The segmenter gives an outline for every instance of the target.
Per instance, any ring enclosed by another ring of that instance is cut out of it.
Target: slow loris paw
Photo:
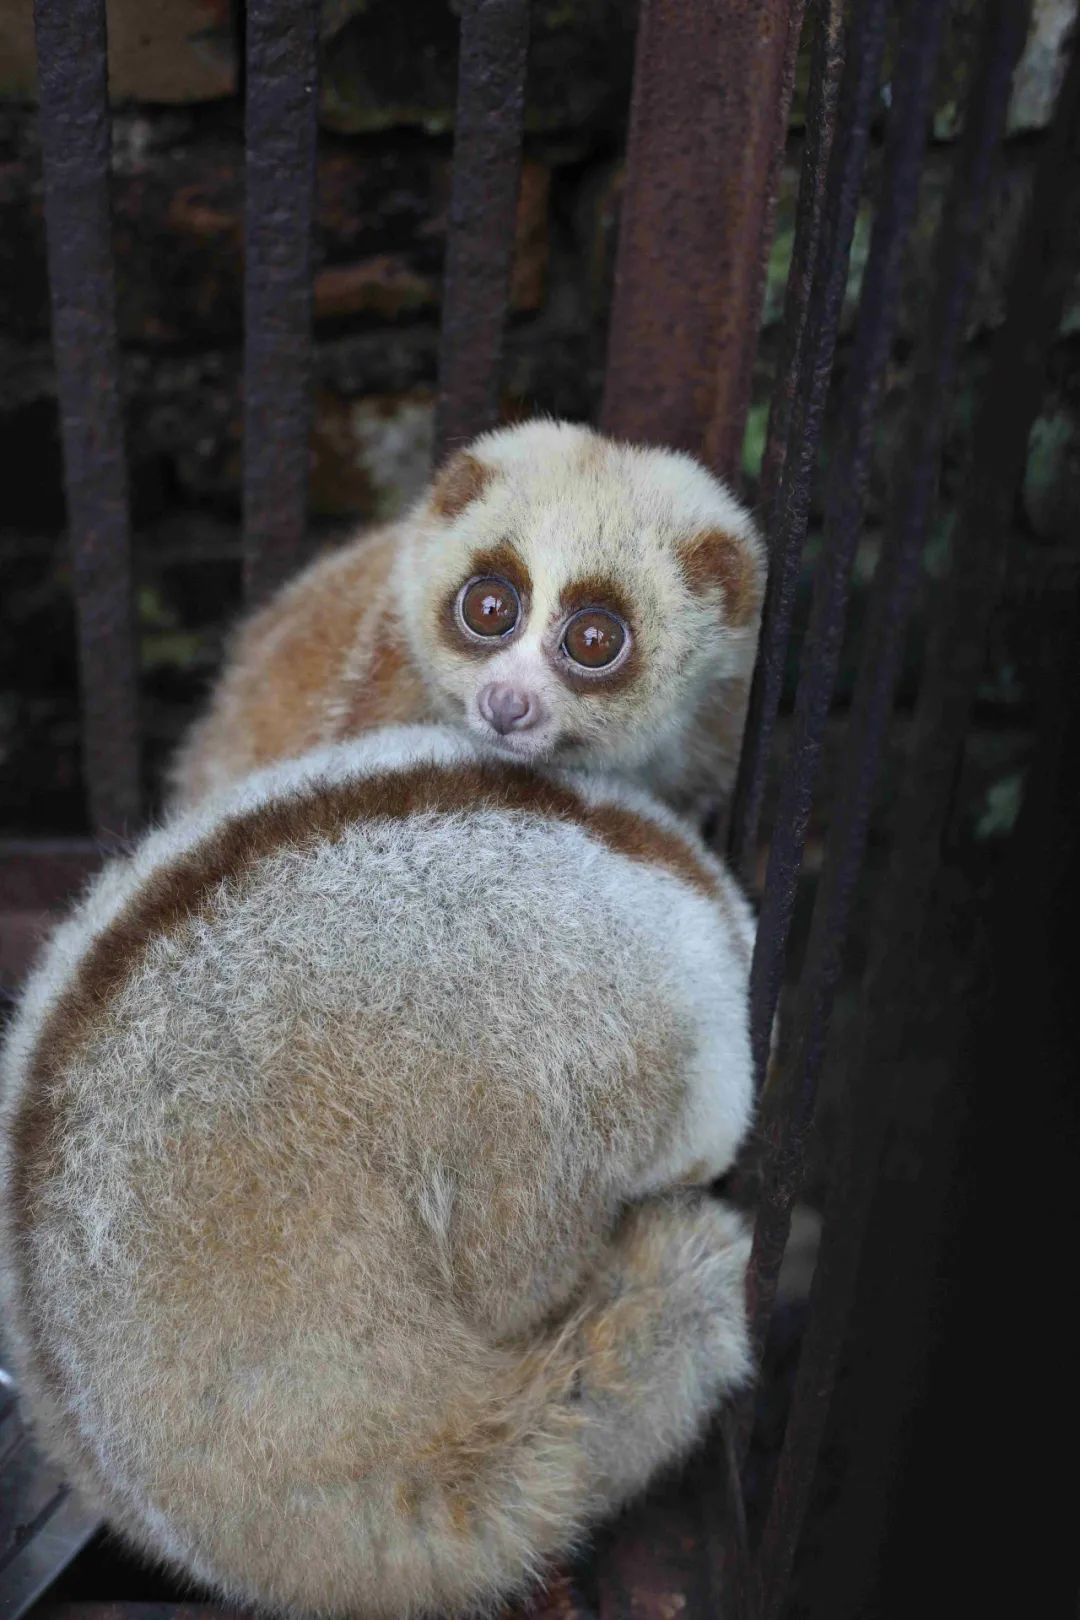
[[[744,1382],[751,1370],[743,1293],[751,1239],[744,1220],[734,1209],[700,1194],[679,1193],[638,1206],[628,1214],[592,1296],[597,1303],[582,1322],[580,1396],[586,1416],[618,1412],[618,1422],[598,1421],[592,1431],[589,1448],[599,1475],[623,1496],[653,1471],[660,1461],[682,1454],[702,1430],[707,1416],[725,1394]]]

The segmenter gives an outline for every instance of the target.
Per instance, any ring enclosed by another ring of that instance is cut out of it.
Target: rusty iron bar
[[[770,440],[784,434],[784,451],[765,449],[778,463],[768,533],[770,562],[758,657],[753,682],[731,816],[729,859],[746,881],[750,878],[756,850],[772,736],[778,709],[824,410],[840,319],[884,47],[888,0],[865,0],[853,13],[843,37],[815,54],[815,79],[840,71],[839,54],[844,56],[838,95],[821,82],[812,93],[825,118],[834,113],[834,126],[822,143],[808,142],[800,184],[800,204],[792,269],[806,278],[806,307],[803,311],[800,293],[793,295],[786,311],[784,349],[790,362],[777,387],[790,401],[790,414],[781,408],[770,417]],[[817,247],[807,240],[821,212]],[[824,200],[802,201],[807,188]],[[792,328],[797,323],[804,327],[801,340]]]
[[[741,312],[721,310],[731,345],[726,337],[713,412],[705,437],[704,461],[738,489],[742,481],[742,455],[765,297],[769,258],[773,242],[781,172],[785,154],[798,55],[806,9],[806,0],[790,0],[781,54],[777,60],[777,46],[766,31],[761,42],[761,62],[768,79],[763,88],[761,128],[754,126],[752,133],[762,144],[760,154],[747,154],[747,174],[760,172],[748,166],[756,161],[765,180],[760,200],[757,255],[746,252],[739,258],[744,274],[736,291],[743,301]],[[741,342],[734,341],[738,319],[745,323]],[[768,26],[762,12],[758,19],[759,26]],[[771,113],[775,121],[771,130],[766,120]],[[778,64],[780,81],[773,79]]]
[[[127,477],[117,339],[109,189],[110,149],[105,0],[34,0],[49,285],[77,622],[83,765],[92,826],[101,833],[124,833],[138,818],[141,804],[138,729],[138,682]]]
[[[47,908],[65,904],[108,856],[121,853],[131,848],[129,842],[112,840],[0,838],[0,914],[7,910]]]
[[[818,138],[806,140],[791,273],[800,279],[786,297],[783,348],[787,363],[778,385],[790,404],[770,413],[769,436],[774,441],[783,433],[784,455],[772,452],[778,470],[769,530],[770,566],[760,643],[732,813],[729,858],[747,878],[756,845],[771,737],[779,702],[798,571],[843,300],[885,44],[888,0],[864,0],[845,21],[831,13],[821,20],[812,60],[808,111],[821,119]],[[749,1620],[755,1604],[754,1573],[744,1552],[726,1531],[709,1544],[714,1588],[724,1594],[725,1609],[741,1620]],[[746,1399],[737,1402],[731,1420],[739,1463],[745,1463],[751,1435],[753,1405]]]
[[[803,0],[643,0],[639,22],[628,146],[601,423],[606,432],[632,440],[664,444],[702,455],[706,446],[717,470],[730,478],[737,472],[775,198]]]
[[[759,1080],[764,1076],[784,965],[789,929],[825,725],[839,664],[851,571],[860,534],[879,400],[896,321],[905,246],[917,203],[936,64],[947,5],[945,0],[909,0],[901,15],[892,109],[888,124],[882,192],[875,218],[827,491],[822,553],[814,575],[809,621],[803,645],[789,762],[781,783],[751,973],[751,1024],[754,1059]],[[764,1097],[762,1127],[767,1144],[766,1183],[758,1215],[750,1289],[759,1341],[773,1304],[769,1278],[775,1279],[787,1233],[779,1231],[784,1194],[796,1165],[789,1161],[786,1113],[778,1089]]]
[[[794,1042],[788,1063],[787,1107],[797,1137],[807,1130],[814,1107],[854,888],[861,868],[878,768],[903,653],[903,638],[933,504],[947,402],[951,393],[959,343],[967,315],[995,158],[1003,132],[1013,69],[1024,41],[1031,0],[991,0],[980,63],[939,232],[934,298],[920,345],[899,466],[901,479],[871,594],[842,772],[793,1020]],[[809,1331],[798,1377],[797,1388],[762,1541],[758,1568],[761,1620],[779,1617],[815,1470],[846,1312],[828,1305]],[[889,934],[885,911],[879,932]]]
[[[895,324],[906,239],[917,201],[937,59],[946,10],[945,0],[910,0],[902,14],[893,102],[887,133],[882,194],[875,219],[826,503],[824,546],[815,577],[796,700],[790,756],[782,779],[751,970],[751,1039],[757,1076],[764,1077],[784,966],[788,936],[824,730],[839,663],[850,576],[861,528],[878,403]],[[794,1103],[792,1066],[785,1062],[763,1097],[758,1132],[764,1144],[764,1166],[746,1288],[752,1338],[758,1357],[762,1354],[790,1223],[791,1206],[800,1184],[806,1127]],[[752,1413],[746,1401],[744,1422],[748,1433]]]
[[[245,590],[250,601],[263,599],[304,560],[306,545],[312,369],[312,273],[317,137],[319,0],[248,0],[246,15],[245,307],[243,516]]]
[[[0,839],[0,998],[11,999],[38,951],[52,914],[69,902],[108,855],[119,853],[126,845],[94,843],[88,840],[56,840]]]
[[[499,417],[500,363],[508,303],[515,235],[515,216],[520,178],[529,12],[527,0],[467,0],[462,19],[450,224],[444,283],[435,434],[435,460],[440,462],[451,449],[495,425]]]
[[[776,385],[773,390],[759,484],[758,505],[765,532],[770,532],[774,501],[787,454],[794,399],[808,327],[814,272],[825,226],[826,184],[833,136],[836,126],[843,65],[844,0],[820,0],[814,14],[814,32],[805,120],[804,150],[800,177],[792,258],[786,287]]]
[[[941,587],[924,669],[890,865],[875,906],[880,925],[874,929],[845,1103],[843,1173],[835,1175],[813,1287],[811,1312],[777,1476],[775,1517],[770,1514],[762,1544],[762,1560],[789,1558],[788,1537],[796,1530],[807,1482],[804,1477],[820,1445],[854,1288],[892,1094],[890,1075],[904,1044],[904,1025],[924,926],[937,878],[941,838],[951,806],[956,767],[982,671],[989,623],[1004,568],[1012,506],[1044,387],[1046,353],[1053,340],[1076,267],[1075,220],[1080,209],[1080,51],[1074,46],[1073,60],[1060,96],[1054,130],[1045,147],[1008,294],[1005,324],[996,338],[975,432],[972,465],[977,469],[956,534],[951,569]],[[999,36],[1002,55],[1012,46],[1007,36]]]

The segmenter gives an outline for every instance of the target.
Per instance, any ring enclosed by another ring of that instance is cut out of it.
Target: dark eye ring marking
[[[584,607],[573,614],[566,624],[560,643],[560,652],[578,670],[600,674],[610,673],[625,661],[631,642],[629,627],[621,617],[608,609],[597,607]]]
[[[456,600],[456,614],[460,628],[472,640],[500,640],[509,637],[518,626],[521,616],[521,602],[517,589],[508,581],[496,575],[485,575],[472,577],[461,587]]]

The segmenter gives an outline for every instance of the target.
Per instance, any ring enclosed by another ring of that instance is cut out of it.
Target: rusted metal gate
[[[748,876],[764,834],[768,849],[752,975],[753,1052],[763,1077],[838,658],[883,379],[894,330],[904,246],[914,213],[947,0],[816,0],[804,18],[804,0],[642,0],[602,426],[615,434],[693,449],[724,475],[737,475],[798,43],[805,24],[814,39],[795,239],[759,498],[771,559],[761,647],[730,839],[730,859]],[[1080,55],[1074,52],[1033,193],[974,431],[974,477],[955,531],[950,572],[937,593],[888,869],[878,888],[846,1116],[790,1414],[770,1498],[749,1546],[736,1480],[750,1440],[752,1404],[745,1400],[679,1490],[647,1505],[601,1542],[593,1594],[603,1616],[668,1614],[673,1591],[688,1614],[780,1615],[817,1462],[889,1105],[890,1065],[903,1040],[905,993],[933,887],[955,763],[973,703],[1012,501],[1072,265],[1065,233],[1080,209]],[[140,819],[139,731],[128,509],[110,249],[105,0],[35,0],[51,294],[79,639],[84,764],[95,842],[2,847],[5,981],[14,983],[41,920]],[[802,970],[777,1074],[761,1099],[763,1157],[748,1295],[756,1348],[763,1349],[804,1153],[920,558],[932,512],[945,417],[1013,71],[1029,23],[1027,0],[985,0],[979,51],[939,236],[906,417],[903,485],[895,494],[872,587],[838,790]],[[246,588],[260,598],[304,561],[319,0],[248,0],[245,17],[247,138],[244,508]],[[495,422],[523,126],[528,0],[465,0],[437,418],[438,453]],[[890,22],[897,20],[879,197],[824,496],[824,535],[803,642],[790,745],[771,826],[763,826],[765,787],[841,309]],[[9,1615],[35,1596],[49,1572],[45,1531],[72,1551],[92,1528],[51,1476],[27,1484],[31,1456],[8,1398],[0,1457],[8,1485],[0,1502],[0,1592]],[[581,1591],[555,1586],[554,1608],[588,1609]]]

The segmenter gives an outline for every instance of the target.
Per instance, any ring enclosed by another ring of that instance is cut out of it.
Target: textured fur
[[[731,878],[674,816],[633,789],[507,765],[449,729],[401,726],[270,769],[167,826],[106,872],[52,942],[22,1001],[3,1055],[2,1172],[3,1305],[16,1367],[44,1445],[125,1534],[234,1599],[288,1611],[393,1616],[487,1606],[520,1588],[693,1441],[714,1403],[748,1371],[742,1289],[748,1244],[739,1216],[694,1186],[729,1167],[752,1106],[746,999],[751,923]]]
[[[500,746],[518,758],[617,772],[689,812],[728,797],[736,765],[755,650],[764,575],[764,550],[748,514],[722,485],[687,455],[616,444],[584,427],[541,421],[486,435],[452,459],[425,496],[401,523],[363,537],[312,566],[241,629],[209,708],[178,755],[172,778],[176,800],[186,803],[260,765],[385,723],[432,720],[454,723],[493,740],[477,698],[489,682],[524,683],[542,701],[546,723],[505,737]],[[489,571],[490,560],[510,563],[525,583],[527,619],[509,643],[478,647],[459,634],[452,617],[453,595],[472,574]],[[568,605],[614,601],[631,621],[632,655],[618,673],[574,679],[557,654]]]

